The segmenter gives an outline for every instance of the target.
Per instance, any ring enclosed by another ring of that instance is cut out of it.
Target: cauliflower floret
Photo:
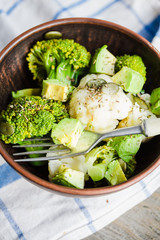
[[[150,105],[150,96],[151,98],[150,94],[146,93],[145,94],[141,94],[141,99],[146,102],[146,104]]]
[[[87,80],[85,85],[80,83],[79,88],[75,89],[72,95],[69,105],[69,113],[71,117],[79,119],[84,125],[86,130],[90,130],[96,132],[104,133],[105,132],[110,131],[116,128],[120,120],[126,118],[131,110],[132,106],[131,100],[125,94],[120,86],[112,82],[108,82],[101,77],[97,79],[93,78],[88,81]]]
[[[86,83],[90,81],[90,80],[97,79],[102,79],[106,81],[108,83],[109,82],[113,82],[111,77],[105,74],[87,74],[86,76],[82,78],[78,87],[81,88],[85,87]]]
[[[149,118],[156,118],[156,117],[148,108],[147,110],[140,107],[140,106],[136,101],[134,105],[133,105],[132,109],[129,113],[127,118],[126,118],[121,121],[120,122],[118,128],[119,126],[119,128],[132,126],[140,124],[142,121],[143,120]]]

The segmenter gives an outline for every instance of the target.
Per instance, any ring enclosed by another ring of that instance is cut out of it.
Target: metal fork
[[[81,144],[83,140],[83,137],[79,140],[76,146],[76,148],[71,150],[72,149],[67,148],[61,144],[55,144],[52,142],[45,142],[41,144],[39,143],[35,144],[19,145],[13,145],[14,148],[39,147],[51,147],[50,149],[26,152],[23,152],[13,153],[14,156],[19,156],[33,154],[43,154],[45,153],[54,154],[53,156],[49,156],[34,158],[30,158],[16,159],[15,162],[23,162],[40,161],[44,161],[60,159],[78,156],[79,155],[84,155],[90,151],[99,143],[106,138],[110,138],[119,136],[123,136],[137,134],[142,134],[146,136],[146,137],[150,137],[155,136],[160,134],[160,118],[152,118],[145,120],[143,120],[141,124],[136,126],[131,127],[121,128],[103,134],[90,132],[88,131],[84,131],[92,134],[92,140],[82,148],[81,149],[81,150],[77,152],[78,147],[77,146]],[[42,141],[51,140],[51,138],[39,138],[34,139],[28,139],[28,141]]]

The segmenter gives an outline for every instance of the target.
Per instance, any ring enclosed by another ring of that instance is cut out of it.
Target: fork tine
[[[67,154],[52,156],[45,157],[31,158],[16,159],[13,161],[18,162],[25,162],[40,161],[46,161],[60,159],[66,158],[73,157],[81,155],[83,155],[87,152],[83,151],[85,152],[73,153]]]
[[[53,149],[55,150],[48,149],[44,150],[30,151],[23,152],[17,153],[13,153],[14,156],[28,155],[31,154],[37,154],[52,153],[57,153],[55,152],[62,153],[62,152],[67,153],[71,151],[71,150],[67,148],[63,148],[65,149],[55,149],[57,150]]]
[[[50,137],[44,137],[40,138],[27,138],[22,141],[44,141],[49,140],[47,141],[52,140]]]
[[[15,145],[11,146],[14,148],[18,148],[33,147],[50,147],[51,146],[56,148],[57,147],[64,146],[61,144],[47,143],[36,143],[38,144],[33,144],[19,145]]]

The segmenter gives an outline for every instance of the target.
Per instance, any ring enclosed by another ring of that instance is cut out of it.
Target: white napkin
[[[144,179],[136,184],[120,192],[99,197],[79,198],[64,197],[41,189],[28,182],[23,178],[0,157],[0,221],[1,225],[0,230],[0,239],[6,240],[10,239],[15,240],[19,239],[34,240],[52,240],[56,239],[67,240],[75,240],[84,238],[99,230],[148,197],[160,186],[160,166]],[[125,26],[137,32],[150,41],[160,50],[160,32],[159,28],[160,18],[160,0],[112,0],[103,0],[99,1],[95,0],[22,0],[0,0],[0,50],[16,36],[28,29],[44,22],[58,18],[79,17],[90,17],[102,19],[114,22]]]

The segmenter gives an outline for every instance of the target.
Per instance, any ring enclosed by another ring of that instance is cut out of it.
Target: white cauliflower
[[[128,118],[126,118],[121,121],[120,122],[118,127],[120,128],[124,127],[128,127],[141,124],[142,120],[149,118],[156,118],[156,117],[149,109],[145,109],[141,108],[139,104],[135,102],[135,103],[132,108],[132,109],[129,113],[127,117]]]
[[[124,127],[128,127],[141,124],[142,121],[148,118],[156,118],[156,117],[150,110],[150,94],[145,94],[139,95],[139,97],[129,93],[127,95],[132,102],[133,105],[131,110],[126,118],[121,121],[120,122],[118,127],[120,128]]]
[[[126,95],[120,86],[112,82],[111,78],[103,74],[92,74],[82,78],[79,86],[73,91],[69,105],[69,113],[72,118],[75,118],[80,120],[82,124],[84,124],[86,130],[91,130],[91,131],[103,133],[104,132],[110,131],[116,128],[120,120],[126,118],[131,110],[132,106],[132,102]]]
[[[111,77],[105,74],[88,74],[82,78],[78,87],[81,88],[85,87],[86,83],[90,81],[91,80],[98,79],[102,79],[106,81],[108,83],[109,82],[113,82]]]
[[[144,102],[145,101],[146,104],[149,105],[150,105],[150,96],[151,98],[150,94],[146,93],[145,94],[141,94],[141,98]]]

